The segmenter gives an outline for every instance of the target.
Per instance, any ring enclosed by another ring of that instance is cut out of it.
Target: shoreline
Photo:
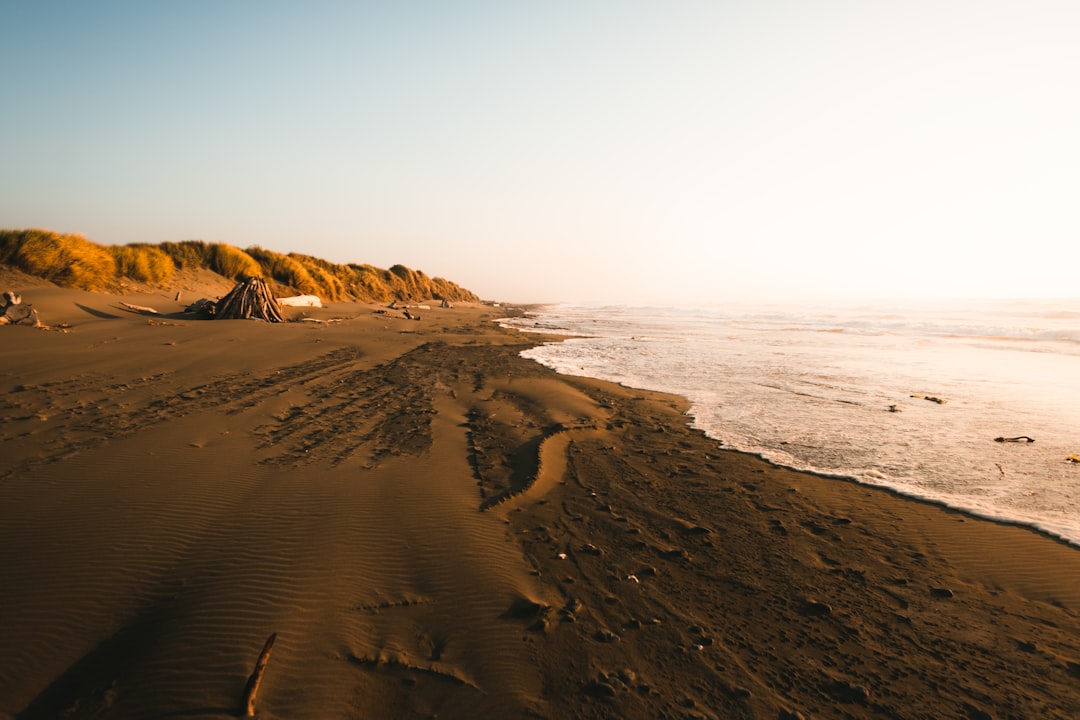
[[[726,449],[751,455],[777,467],[819,476],[887,490],[899,496],[934,505],[964,514],[972,518],[1008,525],[1026,528],[1038,534],[1080,550],[1080,537],[1074,537],[1054,528],[1053,518],[1046,519],[1013,517],[994,507],[980,507],[976,504],[965,504],[965,498],[951,498],[920,494],[918,489],[908,488],[901,482],[893,483],[851,473],[818,469],[810,465],[803,465],[777,460],[770,456],[776,450],[768,448],[752,449],[726,444],[723,438],[698,425],[698,414],[694,412],[695,400],[680,390],[640,387],[673,394],[685,399],[690,404],[687,413],[691,426],[704,432]],[[554,328],[539,329],[508,324],[508,328],[515,329],[527,335],[540,335],[549,339],[543,342],[561,342],[571,339],[604,339],[606,336],[584,335]],[[593,375],[578,375],[618,383],[630,389],[638,386],[603,377],[602,371]],[[529,306],[529,313],[539,309],[557,307],[553,304]],[[563,372],[550,365],[544,365],[557,372]],[[533,360],[545,364],[541,360]]]
[[[4,328],[10,349],[0,377],[4,426],[0,524],[0,718],[232,717],[254,660],[270,632],[279,634],[259,695],[260,717],[626,717],[1072,717],[1080,712],[1080,556],[1076,547],[1026,528],[968,515],[884,488],[794,471],[721,445],[687,423],[685,398],[556,372],[517,354],[535,341],[494,322],[506,308],[425,309],[421,322],[375,313],[381,306],[339,304],[307,314],[318,322],[285,324],[150,318],[121,310],[116,297],[47,288],[21,290],[49,325],[69,324],[66,332]],[[122,301],[172,309],[161,293]]]

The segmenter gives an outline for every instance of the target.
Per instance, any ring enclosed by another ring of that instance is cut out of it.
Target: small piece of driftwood
[[[1018,436],[1016,437],[998,437],[993,440],[996,442],[1021,442],[1032,443],[1036,441],[1028,436]]]
[[[131,310],[142,313],[151,314],[160,314],[159,311],[151,307],[136,305],[124,302],[120,302],[120,305]]]
[[[243,717],[254,717],[255,711],[256,698],[269,657],[276,638],[276,633],[272,633],[268,638],[256,662],[254,669],[247,682],[245,689],[242,703],[243,711]]]

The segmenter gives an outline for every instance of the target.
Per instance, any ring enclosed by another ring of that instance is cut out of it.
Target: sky
[[[372,2],[200,0],[170,3],[40,0],[0,3],[0,228],[46,228],[110,244],[198,239],[385,267],[399,263],[458,283],[486,299],[519,302],[715,303],[726,301],[976,297],[1080,297],[1080,3],[1075,0],[654,0]]]

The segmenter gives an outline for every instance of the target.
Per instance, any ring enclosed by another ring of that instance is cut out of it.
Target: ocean
[[[678,394],[691,401],[690,422],[726,448],[753,453],[783,466],[882,486],[994,520],[1025,524],[1080,546],[1080,464],[1069,460],[1080,456],[1080,301],[1014,301],[798,306],[642,307],[551,305],[501,323],[522,330],[575,337],[542,344],[521,354],[561,373],[615,381],[626,386]],[[1035,442],[994,440],[1024,436]]]

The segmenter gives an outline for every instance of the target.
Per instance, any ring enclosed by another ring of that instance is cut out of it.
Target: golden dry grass
[[[116,262],[118,273],[122,276],[144,283],[158,285],[169,282],[173,276],[177,266],[171,257],[159,247],[143,244],[133,244],[125,246],[113,246],[109,248]]]
[[[81,235],[73,234],[62,235],[48,230],[31,229],[19,231],[5,231],[0,237],[4,249],[2,253],[6,263],[29,274],[41,277],[62,286],[91,290],[102,290],[108,288],[118,275],[117,264],[112,254],[105,248],[89,241]]]
[[[395,264],[388,270],[365,264],[335,264],[322,259],[297,253],[284,254],[254,246],[245,250],[223,243],[208,243],[200,240],[103,246],[76,234],[63,234],[43,229],[0,230],[0,263],[66,287],[88,290],[122,289],[128,280],[159,287],[168,285],[177,270],[208,270],[233,280],[257,275],[271,281],[279,294],[314,294],[328,301],[354,300],[375,302],[444,299],[451,301],[479,301],[475,294],[445,279],[431,278],[421,271]]]

